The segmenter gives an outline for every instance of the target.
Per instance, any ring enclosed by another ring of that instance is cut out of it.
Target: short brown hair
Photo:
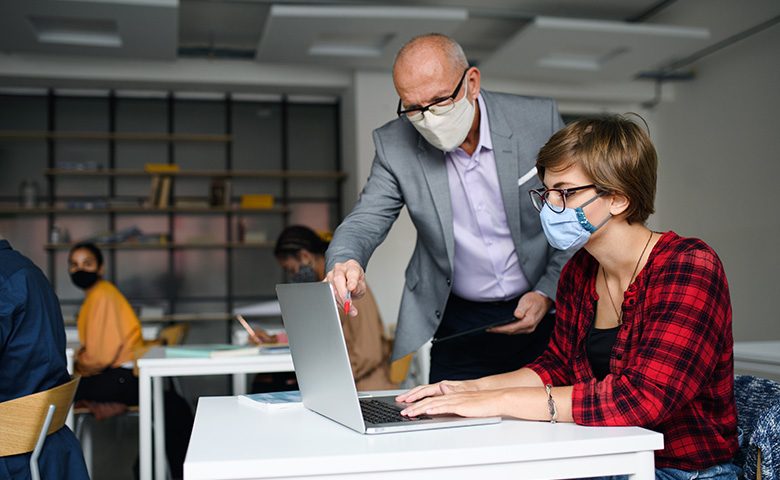
[[[600,117],[581,119],[570,124],[553,135],[540,151],[537,160],[538,175],[543,178],[546,170],[558,172],[578,163],[597,187],[608,192],[626,196],[629,200],[629,205],[625,213],[628,224],[636,222],[644,223],[653,212],[657,177],[657,154],[647,132],[638,125],[621,115],[609,115]]]

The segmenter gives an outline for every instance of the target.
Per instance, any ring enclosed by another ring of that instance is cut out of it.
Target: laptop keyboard
[[[409,417],[401,415],[399,409],[387,403],[372,399],[360,399],[360,404],[363,418],[368,423],[378,424],[383,423],[389,423],[404,422],[432,418],[427,416]]]

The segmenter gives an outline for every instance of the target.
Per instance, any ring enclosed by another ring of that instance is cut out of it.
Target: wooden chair
[[[30,460],[31,475],[34,480],[39,478],[37,459],[47,436],[57,431],[65,425],[65,421],[81,377],[75,376],[68,382],[48,390],[0,403],[0,436],[3,440],[0,444],[0,457],[27,453],[32,452]]]

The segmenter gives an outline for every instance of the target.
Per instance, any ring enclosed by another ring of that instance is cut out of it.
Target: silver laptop
[[[393,396],[369,396],[357,393],[341,325],[337,305],[329,283],[318,283],[281,284],[276,286],[285,328],[287,332],[296,375],[305,407],[323,416],[361,433],[372,434],[497,423],[501,421],[501,417],[468,418],[452,415],[422,416],[414,418],[402,417],[399,412],[405,405],[395,402]]]

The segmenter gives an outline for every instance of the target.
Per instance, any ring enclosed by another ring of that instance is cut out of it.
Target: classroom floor
[[[134,467],[138,454],[138,416],[120,416],[99,422],[91,418],[86,421],[90,423],[92,431],[93,457],[92,480],[135,480]]]

